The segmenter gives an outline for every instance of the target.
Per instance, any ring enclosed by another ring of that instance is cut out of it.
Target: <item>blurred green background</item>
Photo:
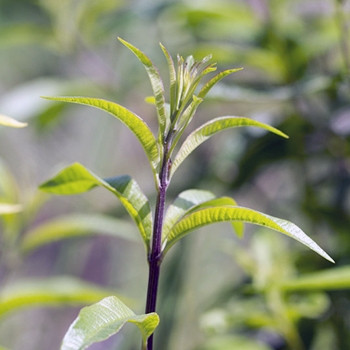
[[[210,95],[193,122],[193,126],[215,116],[242,115],[276,126],[291,137],[287,140],[251,128],[228,131],[203,144],[178,172],[170,189],[170,197],[187,188],[209,189],[218,195],[231,194],[238,203],[297,223],[337,261],[335,267],[288,238],[247,225],[245,239],[236,239],[227,224],[212,226],[181,241],[163,264],[159,305],[161,323],[156,340],[156,349],[211,350],[237,349],[242,350],[350,350],[350,0],[233,0],[229,1],[189,0],[178,1],[74,0],[0,0],[0,113],[29,123],[25,129],[0,128],[0,202],[22,205],[22,212],[1,216],[0,281],[0,349],[58,350],[61,339],[81,306],[111,294],[122,295],[135,310],[143,312],[147,279],[147,267],[142,243],[121,206],[109,194],[99,190],[81,196],[52,198],[37,191],[37,186],[66,165],[78,161],[103,177],[128,173],[135,178],[148,196],[154,199],[152,174],[139,144],[121,123],[96,110],[44,101],[42,95],[78,95],[99,97],[114,100],[140,115],[155,130],[155,110],[143,100],[152,92],[142,65],[116,39],[119,35],[145,52],[159,68],[166,81],[167,67],[158,44],[162,42],[172,54],[193,55],[198,59],[211,52],[220,70],[232,67],[245,67],[241,71],[225,79]],[[93,350],[138,349],[140,340],[134,328],[127,326],[120,334],[103,343],[92,346]]]

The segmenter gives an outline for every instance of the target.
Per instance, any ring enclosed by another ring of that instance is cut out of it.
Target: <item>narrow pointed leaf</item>
[[[279,287],[285,291],[291,292],[298,291],[324,291],[339,290],[350,289],[350,266],[342,266],[317,272],[313,272],[290,280],[282,281],[279,283]]]
[[[291,237],[305,245],[323,257],[331,262],[334,262],[332,258],[325,252],[308,236],[298,227],[294,224],[288,221],[270,216],[244,207],[221,206],[201,209],[191,213],[178,222],[172,229],[168,236],[168,241],[164,253],[177,241],[193,230],[213,223],[222,222],[239,221],[267,227],[271,229],[282,233]]]
[[[42,224],[26,233],[21,242],[21,251],[24,253],[28,253],[44,245],[66,239],[81,237],[89,237],[93,235],[98,235],[102,234],[131,240],[135,239],[133,226],[124,220],[118,219],[105,215],[99,215],[91,214],[87,215],[81,214],[74,214],[72,215],[66,215]]]
[[[190,208],[196,207],[200,204],[216,197],[214,194],[208,191],[192,189],[181,192],[167,210],[164,221],[162,235],[164,240],[165,239],[173,226],[180,219],[187,213]]]
[[[171,177],[178,167],[187,157],[187,156],[201,144],[217,133],[230,128],[250,126],[258,127],[267,130],[276,134],[283,137],[288,138],[284,133],[275,128],[263,123],[248,118],[242,117],[238,117],[227,116],[216,118],[204,124],[200,127],[193,131],[186,139],[179,150],[173,163],[171,171]]]
[[[27,123],[20,122],[14,119],[4,115],[0,114],[0,125],[15,128],[22,128],[28,125],[27,124]]]
[[[155,313],[137,315],[116,297],[112,296],[106,298],[95,304],[82,309],[77,317],[68,330],[62,342],[61,350],[83,350],[95,343],[105,340],[119,332],[123,325],[128,322],[135,324],[142,333],[143,347],[145,350],[148,337],[153,333],[159,322],[159,316]]]
[[[150,206],[148,200],[139,187],[135,180],[126,175],[107,179],[103,179],[94,174],[79,163],[75,163],[60,172],[53,178],[40,186],[41,190],[51,193],[63,195],[68,195],[82,193],[88,191],[96,186],[100,186],[105,188],[117,196],[125,208],[136,223],[148,250],[149,248],[149,242],[152,230],[152,218]]]
[[[73,103],[90,106],[103,110],[115,117],[125,124],[135,135],[141,144],[151,164],[154,175],[159,162],[159,153],[156,140],[152,132],[146,123],[138,116],[124,107],[116,103],[102,99],[82,97],[42,97],[49,100]]]
[[[235,69],[229,69],[219,73],[207,82],[202,88],[198,94],[198,97],[204,98],[213,86],[217,83],[222,79],[227,76],[238,71],[242,70],[244,68],[237,68]]]
[[[124,40],[120,38],[118,38],[120,42],[130,49],[141,62],[144,66],[148,74],[156,102],[156,105],[161,135],[164,135],[168,122],[168,117],[166,113],[165,106],[164,88],[162,80],[158,71],[149,58],[140,50],[131,44]]]
[[[170,115],[171,117],[174,112],[176,107],[176,72],[174,62],[170,54],[166,48],[161,44],[160,45],[168,64],[169,73],[170,85]]]
[[[84,305],[96,302],[103,298],[115,293],[115,291],[71,277],[62,276],[42,279],[27,279],[14,282],[3,287],[0,296],[0,317],[6,314],[23,308],[43,306],[75,306]]]

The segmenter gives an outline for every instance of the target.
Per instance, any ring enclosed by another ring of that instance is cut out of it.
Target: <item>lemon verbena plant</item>
[[[179,194],[167,209],[165,205],[168,187],[177,169],[188,156],[202,143],[221,131],[232,128],[250,126],[265,129],[279,136],[287,138],[284,133],[273,127],[245,117],[223,116],[212,119],[194,130],[183,140],[182,135],[192,120],[197,109],[213,86],[223,78],[241,69],[229,69],[216,74],[203,83],[203,79],[216,70],[216,66],[209,56],[197,62],[191,55],[185,59],[179,55],[175,63],[165,47],[161,45],[169,70],[169,90],[167,103],[163,82],[157,69],[144,53],[123,39],[119,39],[143,64],[148,74],[154,95],[149,99],[155,106],[158,122],[158,132],[156,137],[142,118],[119,104],[102,99],[83,97],[45,97],[51,100],[91,106],[105,111],[125,124],[137,138],[143,147],[153,173],[155,189],[157,193],[157,199],[152,213],[150,202],[134,179],[127,175],[118,176],[111,178],[101,178],[80,164],[76,163],[64,169],[54,177],[40,186],[42,190],[56,194],[65,195],[81,193],[98,186],[103,187],[113,193],[120,201],[137,225],[146,250],[149,269],[149,274],[145,313],[138,316],[116,297],[107,298],[96,304],[83,308],[76,320],[72,323],[63,340],[61,350],[82,350],[94,343],[105,339],[116,333],[127,321],[136,324],[142,332],[142,350],[153,350],[153,333],[159,321],[156,311],[157,295],[161,264],[168,251],[181,238],[203,226],[219,222],[230,222],[238,236],[242,236],[244,222],[264,226],[294,238],[328,260],[333,261],[317,244],[298,227],[291,222],[240,206],[230,197],[216,197],[212,192],[196,189],[189,189]]]

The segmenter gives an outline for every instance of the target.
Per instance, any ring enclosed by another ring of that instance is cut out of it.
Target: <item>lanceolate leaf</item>
[[[42,279],[31,279],[21,280],[8,285],[3,288],[0,294],[0,317],[7,313],[12,312],[25,307],[46,306],[64,306],[69,305],[73,306],[84,305],[96,302],[116,292],[112,290],[103,288],[99,286],[69,277],[53,277]]]
[[[93,235],[102,234],[114,237],[119,237],[130,240],[134,240],[133,229],[135,228],[130,224],[123,220],[114,218],[106,215],[84,214],[77,214],[73,215],[66,215],[42,224],[39,226],[26,233],[21,242],[21,249],[24,253],[28,253],[44,245],[61,240],[79,237],[88,237]]]
[[[350,266],[342,266],[340,267],[334,268],[316,272],[309,273],[303,276],[298,277],[294,279],[283,281],[280,282],[279,287],[284,290],[289,292],[300,291],[318,291],[337,290],[350,289]]]
[[[3,115],[0,114],[0,125],[10,127],[17,128],[21,128],[27,126],[27,123],[23,123],[16,120],[7,116]]]
[[[203,98],[205,97],[212,87],[222,79],[227,76],[235,72],[242,70],[244,68],[238,68],[234,69],[229,69],[219,73],[216,75],[205,84],[202,88],[198,94],[198,97]]]
[[[212,223],[221,222],[239,221],[264,226],[289,236],[302,243],[329,261],[334,262],[332,258],[325,252],[309,237],[298,227],[294,224],[288,221],[270,216],[244,207],[220,206],[201,209],[193,212],[188,215],[181,220],[173,227],[168,236],[168,241],[164,253],[177,241],[193,230]]]
[[[118,38],[126,47],[130,49],[141,62],[144,66],[148,74],[152,87],[155,98],[159,124],[160,130],[160,134],[163,138],[168,122],[168,117],[166,113],[165,107],[164,86],[158,71],[151,61],[142,51],[135,47],[131,44],[120,38]]]
[[[188,155],[202,143],[208,139],[212,136],[221,131],[231,128],[247,126],[252,126],[262,128],[272,132],[278,135],[283,137],[288,138],[284,133],[275,128],[263,123],[248,118],[242,117],[238,117],[227,116],[216,118],[206,123],[191,133],[186,139],[179,150],[173,163],[171,171],[171,176],[172,176],[180,164],[185,160]]]
[[[95,304],[82,309],[76,319],[72,324],[66,334],[63,340],[61,350],[83,350],[93,344],[104,340],[119,332],[123,325],[128,322],[135,324],[141,332],[143,343],[143,349],[145,350],[148,337],[153,333],[159,322],[159,316],[155,313],[137,315],[116,297],[112,296],[106,298]]]
[[[87,191],[97,186],[103,187],[110,191],[117,196],[125,208],[136,223],[148,250],[149,248],[149,243],[152,230],[152,218],[150,206],[148,200],[139,187],[135,180],[126,175],[107,179],[101,179],[79,163],[76,163],[64,169],[55,177],[41,185],[40,189],[54,194],[67,195],[82,193]]]
[[[106,111],[125,124],[135,135],[141,144],[150,162],[155,177],[156,175],[156,171],[159,161],[159,153],[157,143],[155,138],[147,124],[138,116],[124,107],[116,103],[102,99],[82,97],[43,97],[43,98],[56,101],[67,102],[91,106]]]
[[[179,194],[172,204],[169,207],[166,213],[164,221],[162,234],[163,238],[166,238],[172,226],[187,213],[189,209],[193,208],[202,203],[215,198],[214,194],[208,191],[192,189],[191,190],[187,190]]]

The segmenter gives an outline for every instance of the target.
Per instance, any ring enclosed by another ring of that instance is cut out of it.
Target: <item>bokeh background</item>
[[[232,67],[245,67],[218,85],[199,110],[191,128],[215,116],[240,115],[271,124],[290,135],[289,141],[254,129],[243,128],[224,132],[199,147],[178,172],[169,191],[169,201],[186,188],[211,189],[216,195],[231,195],[241,204],[297,223],[337,261],[335,267],[299,244],[274,232],[247,225],[244,240],[237,239],[226,224],[211,226],[182,240],[164,262],[159,303],[161,322],[156,341],[156,349],[211,350],[221,349],[258,350],[350,350],[350,190],[350,0],[219,0],[146,1],[138,0],[0,0],[0,112],[29,124],[25,129],[0,128],[0,196],[2,202],[22,204],[22,212],[1,217],[0,296],[0,344],[4,349],[57,350],[64,333],[82,306],[112,294],[121,295],[135,311],[143,312],[147,279],[147,267],[143,245],[125,212],[113,196],[98,189],[81,196],[51,197],[38,192],[37,186],[65,166],[77,161],[104,177],[130,173],[153,201],[155,196],[150,168],[138,142],[120,122],[96,110],[41,100],[42,95],[78,95],[99,97],[114,100],[140,115],[156,131],[155,110],[143,100],[152,93],[146,73],[135,57],[116,40],[118,35],[143,50],[159,68],[167,84],[167,66],[158,44],[162,42],[172,54],[193,55],[198,59],[212,52],[220,70]],[[136,328],[127,325],[120,334],[90,348],[95,350],[138,349],[140,341]],[[47,238],[40,240],[40,231]]]

